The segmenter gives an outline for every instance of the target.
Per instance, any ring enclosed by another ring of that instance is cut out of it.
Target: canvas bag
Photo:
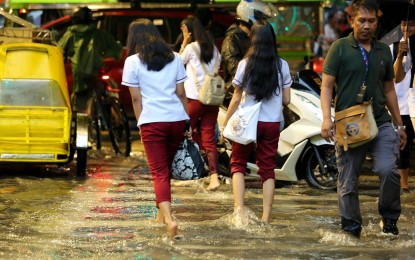
[[[196,47],[195,47],[193,43],[191,45],[197,56],[198,56],[205,74],[204,79],[201,86],[198,82],[194,68],[189,64],[191,67],[195,81],[195,84],[198,88],[198,97],[200,102],[205,105],[214,105],[218,106],[221,105],[225,97],[225,83],[221,76],[218,73],[219,63],[220,62],[216,61],[214,67],[214,73],[210,74],[207,70],[206,65],[201,60],[200,55]]]
[[[256,101],[248,102],[246,100],[246,95],[245,90],[242,95],[242,99],[240,104],[236,111],[232,115],[226,125],[223,132],[223,136],[228,139],[244,145],[251,143],[256,141],[257,133],[257,127],[260,109],[262,102],[254,102]]]
[[[361,88],[356,98],[356,105],[335,113],[336,138],[338,146],[343,146],[344,151],[347,151],[349,147],[353,148],[364,144],[374,139],[378,135],[378,130],[373,111],[372,102],[363,102],[363,100],[366,90],[365,82],[368,74],[368,60],[365,52],[362,46],[358,43],[363,59],[365,63],[366,71]]]
[[[364,103],[357,105],[351,107],[341,111],[335,113],[336,137],[338,146],[343,146],[343,150],[347,151],[349,147],[353,148],[364,144],[370,141],[376,137],[378,133],[378,129],[376,123],[373,112],[372,102],[364,102]]]
[[[172,178],[179,180],[189,180],[201,178],[204,174],[205,170],[204,165],[204,161],[199,151],[198,145],[194,142],[186,138],[182,142],[179,147],[174,157],[172,164]]]

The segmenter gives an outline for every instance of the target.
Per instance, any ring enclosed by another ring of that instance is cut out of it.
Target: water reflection
[[[302,259],[340,258],[365,259],[410,259],[415,257],[415,192],[401,196],[403,212],[398,224],[401,234],[397,237],[385,237],[380,234],[379,219],[377,212],[377,181],[375,176],[362,176],[361,205],[364,222],[361,240],[346,235],[340,230],[337,206],[337,197],[335,193],[312,189],[305,183],[291,184],[277,189],[270,224],[266,226],[258,217],[262,209],[262,194],[261,185],[255,178],[247,180],[246,207],[233,213],[233,201],[229,179],[222,179],[223,183],[218,193],[205,191],[207,179],[172,182],[174,215],[177,219],[184,237],[183,241],[172,241],[166,236],[164,225],[153,222],[156,212],[151,177],[146,166],[134,167],[140,159],[138,154],[128,159],[112,155],[102,156],[95,154],[89,162],[88,177],[83,179],[74,178],[65,170],[50,167],[39,175],[32,176],[30,171],[3,175],[0,184],[0,233],[0,259],[77,259],[81,258],[96,259]]]

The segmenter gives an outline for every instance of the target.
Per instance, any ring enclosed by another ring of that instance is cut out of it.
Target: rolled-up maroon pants
[[[174,156],[180,144],[184,139],[183,135],[186,121],[179,121],[177,122],[157,122],[144,124],[140,126],[142,139],[144,146],[149,167],[152,176],[157,205],[161,202],[167,201],[171,202],[171,187],[170,183],[171,177],[171,167]]]
[[[198,124],[200,128],[199,130],[198,136],[194,136],[194,140],[199,143],[200,148],[205,150],[207,156],[210,174],[215,173],[219,173],[218,157],[218,153],[216,145],[216,127],[218,114],[219,110],[219,106],[205,105],[200,102],[200,101],[192,99],[188,99],[188,110],[192,129],[195,129]]]
[[[245,174],[248,160],[252,152],[256,147],[256,163],[259,168],[258,173],[260,176],[262,183],[268,179],[275,179],[274,170],[276,166],[276,162],[275,158],[278,148],[278,144],[280,132],[280,122],[258,122],[257,129],[257,143],[253,142],[245,145],[233,142],[232,146],[231,167],[231,174],[238,172]]]

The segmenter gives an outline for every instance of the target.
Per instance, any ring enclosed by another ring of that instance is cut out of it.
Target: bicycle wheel
[[[109,134],[113,147],[116,153],[121,154],[125,156],[129,156],[131,149],[131,136],[128,119],[126,113],[121,104],[118,98],[114,97],[111,97],[110,102],[110,110],[108,126]]]
[[[99,111],[99,105],[96,96],[89,101],[88,112],[89,110],[89,120],[90,118],[88,129],[88,140],[92,147],[93,148],[100,150],[102,146],[101,124],[101,119]]]

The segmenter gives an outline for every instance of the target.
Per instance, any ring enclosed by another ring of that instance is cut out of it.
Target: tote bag
[[[194,142],[185,138],[180,145],[174,157],[172,164],[172,178],[179,180],[189,180],[201,178],[203,176],[205,171],[203,158],[200,153],[198,145]]]
[[[240,104],[238,108],[230,118],[223,132],[223,136],[228,139],[241,144],[245,145],[256,141],[257,131],[257,127],[260,109],[262,102],[256,102],[253,104],[246,104],[246,95],[244,91],[243,98],[244,102]]]

